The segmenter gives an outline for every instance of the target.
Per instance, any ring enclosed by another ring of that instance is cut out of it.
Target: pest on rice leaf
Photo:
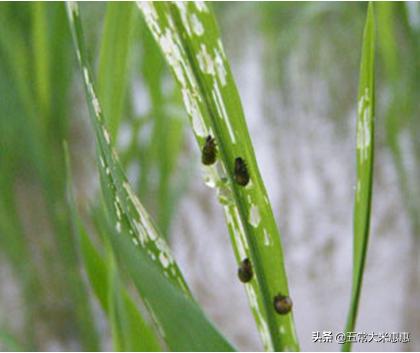
[[[274,297],[274,302],[273,300],[274,307],[277,313],[283,315],[287,314],[291,311],[292,307],[293,306],[292,301],[289,296],[278,294],[278,295]]]
[[[235,160],[234,177],[236,182],[240,185],[245,186],[248,184],[250,177],[248,171],[247,166],[245,162],[241,157],[237,157]]]
[[[202,149],[202,163],[205,165],[211,165],[215,163],[216,161],[217,154],[217,150],[215,140],[211,135],[208,135],[206,139],[205,143]]]
[[[239,268],[238,271],[238,276],[241,282],[245,283],[249,282],[252,279],[253,275],[252,265],[249,259],[247,258],[245,258],[241,263]]]

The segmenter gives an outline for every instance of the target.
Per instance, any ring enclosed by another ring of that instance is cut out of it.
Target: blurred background
[[[343,331],[350,299],[352,262],[352,220],[355,173],[355,124],[361,41],[367,3],[248,3],[213,3],[224,45],[240,94],[257,158],[282,237],[298,335],[302,350],[331,351],[341,349],[337,344],[312,343],[312,331]],[[0,350],[112,350],[107,321],[90,290],[78,257],[66,205],[63,139],[69,142],[77,201],[82,211],[96,205],[100,189],[96,166],[94,134],[89,122],[83,87],[72,44],[63,3],[0,3]],[[117,150],[133,187],[171,245],[177,260],[196,298],[219,328],[239,349],[247,351],[262,349],[244,290],[236,278],[236,266],[222,210],[214,192],[203,183],[199,151],[194,140],[179,92],[138,11],[134,11],[127,79],[122,88],[123,113],[120,123],[113,128]],[[376,146],[371,234],[357,327],[358,332],[411,332],[411,343],[355,345],[353,350],[388,351],[420,350],[420,186],[420,69],[420,4],[413,3],[374,3],[377,29],[376,110]],[[97,71],[107,4],[82,3],[81,12],[92,65]]]

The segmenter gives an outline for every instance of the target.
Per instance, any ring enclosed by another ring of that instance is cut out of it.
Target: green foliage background
[[[155,251],[153,244],[138,252],[127,239],[136,229],[136,218],[152,216],[158,236],[170,243],[178,241],[170,235],[178,207],[201,160],[185,147],[192,134],[180,90],[139,9],[132,3],[80,4],[78,24],[70,27],[64,3],[6,3],[0,3],[0,263],[2,287],[16,287],[18,304],[8,309],[12,295],[0,296],[0,350],[29,350],[62,349],[102,350],[110,347],[109,332],[114,350],[230,350],[235,348],[207,317],[198,303],[193,299],[180,271],[169,281],[148,257],[147,250]],[[357,105],[360,63],[362,46],[367,45],[362,34],[367,11],[367,4],[309,3],[220,3],[212,5],[227,55],[240,55],[238,44],[228,42],[230,31],[241,31],[248,21],[254,21],[263,41],[255,47],[262,52],[266,87],[288,92],[287,70],[295,52],[303,47],[307,55],[302,59],[309,72],[316,72],[323,77],[331,92],[329,114],[339,121],[345,118],[342,113]],[[420,74],[420,26],[412,19],[419,6],[400,3],[376,3],[374,7],[377,40],[369,45],[376,50],[376,123],[379,145],[387,149],[396,174],[404,209],[397,211],[408,214],[414,244],[420,245],[420,201],[417,177],[420,173],[420,123],[418,106]],[[229,103],[229,116],[234,116],[243,145],[232,148],[226,131],[214,125],[221,159],[228,169],[230,159],[240,153],[245,154],[256,181],[260,178],[251,142],[254,132],[243,124],[241,106],[237,100],[232,76],[232,89],[223,93],[223,100]],[[275,349],[298,348],[292,319],[287,319],[285,335],[275,332],[278,318],[267,309],[278,282],[267,280],[266,287],[255,284],[260,306],[265,308]],[[284,269],[280,243],[273,257],[259,251],[261,243],[251,241],[260,234],[249,227],[247,242],[251,243],[251,256],[256,259],[258,278],[276,278],[287,292],[286,271],[277,279],[276,274]],[[247,217],[247,197],[263,200],[265,190],[262,181],[256,194],[233,187],[235,203]],[[82,69],[88,67],[104,117],[96,121],[94,102]],[[138,177],[129,179],[133,193],[137,194],[145,210],[136,216],[136,202],[125,195],[124,182],[135,170]],[[112,204],[118,197],[121,201],[122,231],[128,237],[119,239],[115,225],[120,219]],[[262,213],[264,223],[279,240],[271,207]],[[412,163],[407,165],[402,137],[412,145]],[[186,51],[197,53],[201,43],[183,39]],[[357,311],[357,300],[353,300],[348,320],[351,327]],[[71,28],[82,55],[81,67],[77,61]],[[170,4],[162,4],[162,11],[169,11],[182,24]],[[102,123],[109,133],[114,146],[107,146]],[[366,240],[355,231],[355,248]],[[68,143],[70,160],[67,164],[63,141]],[[212,80],[202,82],[203,98]],[[187,334],[180,335],[176,325],[185,325]],[[359,255],[355,254],[355,272],[360,271]],[[213,34],[205,40],[217,41],[217,32]],[[206,109],[211,112],[212,102],[208,99]],[[312,33],[310,43],[305,39],[308,31]],[[182,278],[182,286],[173,278]],[[372,193],[368,182],[366,194]],[[216,124],[210,117],[206,123]]]

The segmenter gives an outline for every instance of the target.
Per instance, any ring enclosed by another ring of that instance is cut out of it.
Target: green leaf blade
[[[235,351],[230,344],[214,327],[203,314],[199,306],[178,287],[168,281],[151,260],[141,252],[136,252],[127,239],[114,234],[110,238],[119,260],[129,273],[137,289],[145,299],[146,305],[158,323],[165,340],[172,351]],[[110,234],[114,231],[109,227]],[[137,269],[142,269],[141,274]]]
[[[182,288],[185,292],[190,293],[178,266],[174,260],[167,244],[158,233],[153,221],[142,205],[129,184],[120,164],[117,153],[112,144],[112,140],[104,121],[102,108],[96,92],[87,56],[80,17],[78,3],[68,2],[67,6],[69,21],[75,45],[77,57],[81,68],[87,98],[91,121],[95,130],[97,142],[98,165],[101,178],[102,190],[104,194],[109,217],[112,219],[117,230],[127,229],[125,234],[130,236],[132,241],[141,248],[146,248],[149,255],[156,260],[161,268],[174,283]]]
[[[124,2],[120,3],[112,2],[108,2],[107,7],[99,60],[98,87],[98,93],[103,109],[106,121],[113,139],[117,137],[118,128],[123,114],[125,97],[127,85],[128,71],[131,43],[132,42],[135,16],[134,5],[130,2]]]
[[[374,136],[375,92],[374,80],[375,76],[374,70],[375,42],[375,27],[373,9],[373,5],[371,2],[368,7],[367,16],[364,30],[360,71],[359,92],[358,97],[357,132],[356,160],[357,158],[357,180],[354,207],[354,239],[353,262],[353,280],[351,302],[346,328],[346,332],[350,332],[354,330],[356,321],[368,244],[371,208],[374,149]],[[351,348],[351,342],[346,342],[343,346],[343,351],[349,351]]]
[[[215,187],[224,209],[238,265],[245,258],[250,258],[256,274],[255,279],[245,285],[255,320],[266,350],[298,350],[299,346],[296,337],[292,314],[280,315],[275,312],[273,302],[276,295],[289,295],[280,238],[265,188],[259,172],[239,97],[222,45],[213,12],[202,2],[178,3],[144,3],[138,4],[155,39],[159,44],[180,87],[195,136],[201,150],[208,135],[215,137],[220,157],[220,165],[206,167],[206,183]],[[234,166],[236,157],[244,158],[251,180],[245,188],[235,182]]]
[[[91,287],[103,310],[110,320],[111,331],[113,336],[114,349],[118,351],[162,351],[154,330],[143,318],[136,305],[126,289],[120,283],[117,277],[117,267],[112,254],[109,250],[109,257],[110,261],[105,261],[104,256],[100,254],[90,239],[85,228],[79,218],[74,199],[72,187],[72,183],[68,150],[65,143],[65,158],[67,173],[67,201],[70,213],[75,240],[78,245],[80,255]],[[115,318],[121,318],[121,322],[116,322]],[[103,232],[102,228],[97,231]]]
[[[77,3],[67,3],[68,18],[74,41],[77,56],[83,76],[83,80],[91,119],[96,135],[99,171],[101,179],[101,186],[106,205],[107,215],[107,238],[111,243],[119,261],[129,272],[149,312],[157,324],[162,330],[161,335],[171,350],[178,351],[196,350],[200,351],[211,350],[232,351],[233,348],[208,320],[198,306],[193,300],[183,277],[165,241],[158,232],[152,220],[134,193],[121,167],[109,133],[105,126],[100,102],[97,97],[87,57],[79,11]]]

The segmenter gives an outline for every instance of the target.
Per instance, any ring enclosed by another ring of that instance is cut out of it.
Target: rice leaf
[[[363,38],[359,85],[357,120],[357,144],[356,148],[357,158],[357,180],[354,207],[354,238],[353,261],[353,282],[350,308],[347,321],[346,332],[350,332],[354,331],[357,315],[368,243],[372,192],[372,184],[374,153],[374,136],[375,92],[374,80],[375,76],[374,70],[375,42],[375,29],[373,8],[373,4],[369,2]],[[351,342],[346,342],[343,346],[343,351],[349,351],[351,348]]]
[[[108,213],[107,222],[111,220],[112,226],[108,228],[108,237],[120,262],[129,272],[148,310],[162,331],[162,336],[171,350],[216,350],[229,351],[233,349],[223,336],[219,333],[207,319],[192,298],[179,269],[174,260],[166,243],[158,233],[151,219],[132,190],[121,168],[116,151],[111,146],[111,139],[107,130],[104,125],[101,106],[97,97],[87,59],[82,28],[77,4],[70,1],[67,5],[68,18],[74,41],[77,57],[82,71],[91,120],[95,130],[99,160],[98,164],[101,180],[101,185]]]
[[[94,292],[100,302],[103,309],[108,316],[112,317],[109,298],[109,292],[112,291],[113,298],[118,304],[118,308],[123,311],[124,331],[122,342],[125,342],[122,350],[133,351],[160,351],[161,349],[153,329],[146,323],[129,294],[121,285],[117,279],[110,281],[108,275],[111,272],[115,272],[118,270],[110,268],[110,264],[106,262],[93,245],[83,226],[79,223],[80,248],[86,271]]]
[[[118,351],[161,351],[157,338],[151,327],[145,323],[136,307],[135,303],[131,300],[123,289],[119,277],[119,273],[112,253],[110,252],[108,264],[109,283],[108,290],[108,299],[110,311],[111,324],[114,340],[114,349]]]
[[[79,250],[89,282],[105,313],[110,318],[114,341],[113,341],[115,350],[138,351],[161,351],[158,341],[153,329],[142,317],[134,302],[124,287],[122,287],[116,277],[117,269],[111,252],[109,256],[111,261],[105,261],[104,257],[100,254],[91,241],[82,223],[79,219],[73,196],[69,157],[67,144],[64,144],[65,160],[66,164],[67,194],[67,201],[70,213],[75,241],[78,244]],[[115,321],[112,316],[118,311],[121,320],[122,330],[115,330]]]
[[[109,217],[113,219],[116,230],[124,234],[129,234],[134,245],[141,249],[146,249],[148,254],[168,277],[172,281],[182,288],[186,294],[190,294],[178,267],[173,258],[168,246],[159,234],[152,220],[133,191],[121,167],[116,151],[112,146],[110,134],[104,124],[102,109],[95,90],[87,58],[78,6],[76,2],[68,2],[67,6],[69,22],[75,45],[77,56],[83,76],[91,121],[95,130],[97,143],[98,165],[101,177],[101,183]]]
[[[50,60],[49,56],[50,52],[48,49],[47,26],[47,4],[42,2],[34,2],[32,5],[33,9],[32,13],[33,17],[33,32],[32,30],[34,47],[33,54],[34,52],[34,60],[35,76],[38,98],[38,107],[42,112],[41,117],[46,119],[48,115],[48,103],[50,99],[49,94],[50,94],[49,69],[49,64]]]
[[[109,226],[110,238],[120,263],[129,273],[135,285],[153,316],[159,324],[163,336],[170,350],[175,351],[233,351],[232,345],[224,338],[220,334],[207,319],[199,306],[178,287],[166,279],[153,261],[142,252],[136,252],[126,237],[118,236],[113,228]],[[142,269],[141,273],[137,269]]]
[[[299,350],[292,314],[280,315],[275,311],[273,303],[275,296],[289,294],[280,237],[264,185],[260,176],[237,90],[224,51],[213,12],[204,2],[139,2],[138,5],[144,16],[150,30],[159,44],[181,90],[185,106],[190,118],[194,134],[201,150],[208,136],[215,137],[219,159],[217,164],[204,167],[206,184],[215,188],[224,209],[238,265],[245,257],[250,259],[256,274],[255,278],[245,285],[255,320],[266,350]],[[245,187],[237,182],[235,170],[235,160],[239,157],[245,161],[250,180]]]
[[[102,104],[105,120],[110,131],[112,138],[116,138],[119,125],[123,113],[128,74],[130,48],[132,47],[133,32],[135,21],[135,6],[130,2],[108,2],[107,6],[99,60],[98,87],[98,92],[99,98]]]

